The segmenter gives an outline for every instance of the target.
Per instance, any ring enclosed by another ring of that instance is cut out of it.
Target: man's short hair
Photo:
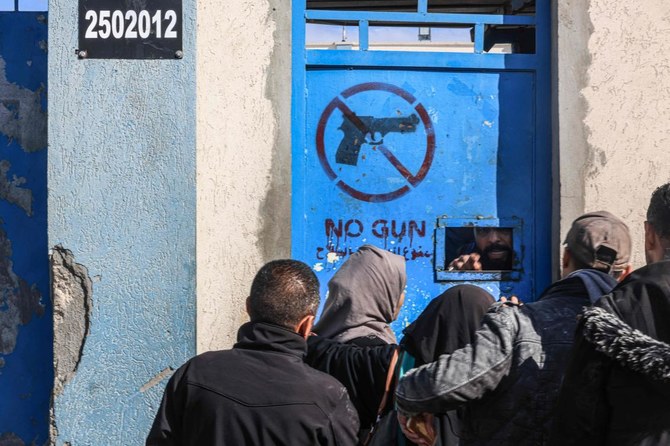
[[[574,221],[566,237],[565,243],[572,256],[576,269],[594,269],[608,273],[616,277],[622,273],[629,264],[632,247],[632,243],[628,227],[623,221],[607,211],[599,211],[582,215]]]
[[[251,320],[255,322],[266,322],[293,329],[305,316],[315,315],[319,305],[319,283],[316,276],[308,265],[300,261],[287,259],[270,261],[258,271],[252,283],[248,305],[248,309]]]
[[[670,183],[666,183],[655,190],[652,194],[649,206],[647,212],[647,221],[659,236],[666,239],[670,239]]]

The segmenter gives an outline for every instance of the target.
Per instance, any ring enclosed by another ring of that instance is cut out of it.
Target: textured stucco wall
[[[558,51],[559,141],[561,196],[561,235],[566,233],[573,218],[585,211],[605,209],[617,214],[628,223],[633,233],[634,252],[633,261],[636,267],[644,265],[643,244],[643,223],[649,198],[655,187],[670,180],[670,151],[668,147],[670,136],[670,56],[664,49],[664,36],[670,26],[670,3],[660,0],[649,0],[633,3],[608,0],[575,0],[558,3],[558,20],[557,43]]]
[[[56,383],[53,406],[52,431],[53,443],[74,445],[143,444],[169,374],[195,352],[195,41],[195,1],[183,1],[184,58],[180,60],[78,60],[74,51],[77,46],[77,2],[66,0],[49,1],[49,86],[48,234],[52,255],[52,293],[55,311],[55,344]]]
[[[590,149],[585,170],[585,209],[608,209],[620,216],[629,224],[633,235],[635,267],[644,265],[643,244],[643,222],[651,192],[658,186],[670,180],[670,55],[666,49],[665,37],[670,27],[670,3],[664,0],[647,0],[640,2],[626,2],[591,0],[589,10],[594,31],[588,43],[592,61],[588,71],[588,85],[582,92],[589,106],[585,121]]]
[[[198,113],[198,279],[198,351],[230,347],[234,343],[237,329],[247,319],[244,304],[254,273],[267,260],[290,256],[290,65],[290,4],[279,0],[223,2],[212,0],[198,1],[198,65],[197,69]]]

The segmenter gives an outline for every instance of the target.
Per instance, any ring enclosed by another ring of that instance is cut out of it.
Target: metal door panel
[[[529,72],[475,72],[372,70],[309,70],[307,76],[306,139],[308,143],[303,155],[305,186],[302,222],[295,221],[294,253],[314,267],[324,284],[350,251],[365,243],[373,243],[406,257],[409,280],[407,305],[395,327],[398,331],[433,297],[450,284],[434,280],[435,248],[434,238],[438,218],[503,220],[513,218],[523,222],[532,222],[534,127],[534,74]],[[417,117],[425,110],[426,123],[421,119],[413,132],[386,134],[381,145],[362,143],[356,165],[337,163],[336,153],[346,135],[342,128],[348,113],[380,119]],[[513,292],[521,296],[532,296],[531,280],[486,281],[483,286],[495,295]],[[432,138],[433,153],[425,177],[416,178],[425,164]],[[521,258],[521,271],[530,271],[531,254]],[[379,148],[383,146],[393,155],[385,156]],[[514,107],[501,109],[501,105],[511,101]]]
[[[43,444],[48,441],[49,407],[53,377],[52,332],[51,309],[48,286],[49,280],[47,240],[46,177],[46,105],[47,63],[46,44],[47,30],[45,13],[19,12],[0,12],[0,396],[0,436],[7,441],[20,439],[27,444]]]
[[[465,282],[476,283],[496,296],[515,294],[527,301],[533,301],[550,280],[549,261],[551,230],[551,170],[549,93],[549,3],[541,1],[534,16],[428,14],[422,1],[417,13],[305,11],[303,5],[294,5],[293,121],[293,191],[292,254],[311,265],[322,283],[322,295],[326,297],[327,282],[350,253],[367,242],[406,256],[408,280],[406,303],[393,327],[397,334],[422,311],[431,299],[449,287]],[[369,23],[386,21],[394,23],[473,23],[474,52],[469,54],[370,50],[367,33]],[[506,227],[513,234],[514,264],[509,270],[481,273],[448,271],[450,236],[457,229],[466,234],[472,226]],[[358,23],[361,34],[357,50],[306,50],[303,25],[306,20]],[[492,23],[536,27],[536,54],[485,54],[483,33]]]

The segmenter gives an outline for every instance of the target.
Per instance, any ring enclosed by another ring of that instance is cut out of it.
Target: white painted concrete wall
[[[198,351],[227,348],[234,343],[237,329],[246,319],[244,304],[253,276],[262,264],[272,259],[290,257],[290,76],[291,52],[290,4],[276,0],[223,2],[214,0],[198,1],[197,49],[198,53],[197,80],[198,109],[197,114],[198,178],[197,284],[198,292]]]
[[[670,3],[663,0],[648,0],[632,3],[613,0],[576,0],[558,3],[558,69],[561,202],[561,233],[566,234],[572,218],[584,211],[606,209],[623,218],[629,225],[633,234],[634,266],[644,265],[643,242],[643,223],[651,191],[670,179],[670,55],[664,50],[667,31],[670,27]]]

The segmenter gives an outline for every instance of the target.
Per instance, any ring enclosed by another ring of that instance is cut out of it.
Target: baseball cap
[[[628,227],[623,221],[606,211],[598,211],[581,215],[573,222],[564,242],[576,260],[594,269],[609,271],[614,270],[623,270],[629,263],[632,244]]]

